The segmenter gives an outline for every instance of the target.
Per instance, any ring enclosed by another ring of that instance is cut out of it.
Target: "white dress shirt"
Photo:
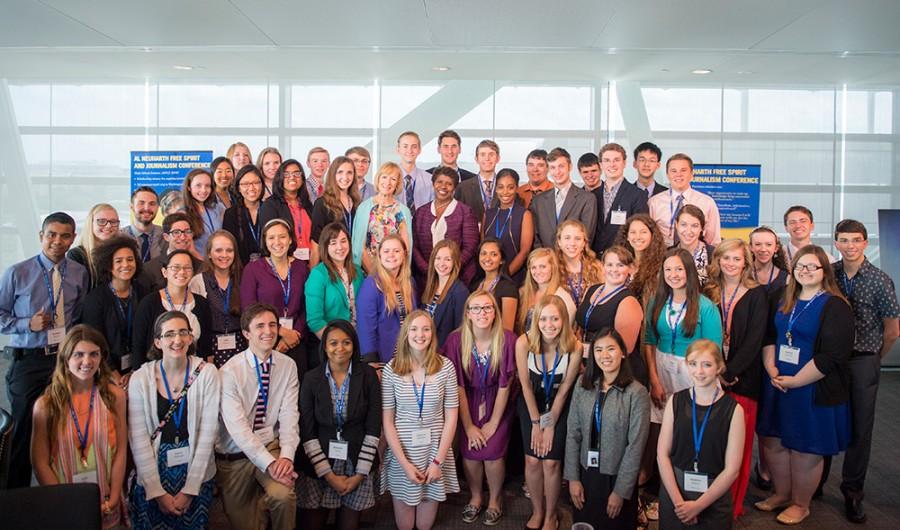
[[[270,464],[275,460],[253,429],[256,403],[259,390],[259,385],[253,353],[248,349],[234,356],[221,367],[220,372],[222,390],[219,438],[216,445],[217,452],[229,454],[243,452],[257,468],[265,472]],[[292,359],[277,351],[272,351],[270,358],[268,399],[265,427],[274,427],[275,438],[279,440],[281,457],[292,460],[299,443],[299,416],[298,405],[299,383],[296,365]]]
[[[673,225],[675,214],[677,214],[677,198],[679,193],[671,188],[666,192],[655,195],[648,200],[648,205],[651,218],[656,222],[665,239],[667,248],[673,245],[675,233]],[[704,239],[707,244],[715,246],[721,242],[721,231],[719,210],[713,198],[706,194],[689,187],[686,191],[682,192],[683,198],[682,205],[689,204],[696,206],[704,213],[705,221]]]

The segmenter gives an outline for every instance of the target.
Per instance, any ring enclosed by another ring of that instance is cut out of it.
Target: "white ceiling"
[[[291,0],[0,0],[0,77],[72,79],[84,78],[249,79],[268,78],[333,79],[500,79],[544,81],[638,80],[663,82],[850,84],[856,86],[900,86],[900,0],[562,0],[556,5],[540,0],[335,0],[315,2]],[[701,78],[689,73],[696,68],[712,68],[714,73]],[[194,65],[194,71],[176,71],[173,65]],[[433,66],[450,66],[450,72],[432,72]]]

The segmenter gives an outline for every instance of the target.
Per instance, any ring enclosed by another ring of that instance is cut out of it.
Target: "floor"
[[[877,406],[877,416],[871,462],[867,483],[866,511],[869,519],[865,525],[850,525],[843,516],[843,502],[839,487],[842,456],[835,457],[831,475],[823,498],[813,503],[811,516],[799,528],[822,530],[845,528],[900,529],[900,501],[897,496],[900,489],[900,423],[894,420],[896,412],[900,409],[900,371],[883,372]],[[505,497],[505,515],[496,529],[521,529],[530,514],[530,502],[521,494],[520,483],[509,480]],[[481,523],[463,524],[459,515],[468,498],[463,494],[456,494],[442,505],[438,517],[437,529],[463,529],[482,528]],[[751,485],[746,502],[748,512],[734,526],[740,529],[751,528],[755,529],[784,528],[775,521],[773,515],[756,511],[751,507],[752,503],[763,498],[763,493]],[[383,497],[378,503],[374,517],[375,522],[367,527],[375,529],[390,529],[395,527],[389,498]],[[211,528],[225,530],[229,526],[218,501],[212,512]],[[571,528],[571,504],[562,502],[560,528]],[[0,379],[0,407],[8,408],[4,377]],[[0,360],[0,374],[5,375],[10,362],[4,358]]]

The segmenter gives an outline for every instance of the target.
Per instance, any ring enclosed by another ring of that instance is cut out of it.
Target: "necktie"
[[[141,256],[142,262],[146,262],[150,260],[151,256],[150,248],[149,235],[145,233],[140,235],[141,245]]]
[[[58,300],[55,300],[56,306],[52,327],[58,327],[65,326],[64,299],[63,291],[61,287],[62,277],[59,263],[52,270],[52,287],[54,295],[58,294]]]
[[[412,178],[409,174],[404,177],[404,184],[405,188],[406,200],[407,205],[411,212],[415,212],[414,189]]]
[[[260,370],[261,387],[258,394],[256,402],[253,429],[257,430],[265,427],[267,400],[264,396],[268,395],[269,387],[269,361],[259,364]]]
[[[323,186],[320,182],[317,186],[317,194],[316,192],[317,198],[323,195]]]
[[[556,196],[555,200],[556,210],[556,214],[557,218],[559,218],[564,201],[565,198],[561,190],[556,190]]]
[[[483,182],[485,191],[484,206],[485,210],[489,209],[492,199],[492,190],[493,180],[487,180]]]

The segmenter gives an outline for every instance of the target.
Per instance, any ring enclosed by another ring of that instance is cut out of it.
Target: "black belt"
[[[231,462],[236,461],[247,459],[247,456],[242,452],[228,454],[215,452],[215,458],[217,459]]]
[[[34,348],[24,348],[7,346],[6,350],[13,358],[17,360],[29,355],[45,356],[56,355],[59,349],[59,345],[55,345],[53,346],[46,346]]]
[[[872,352],[864,351],[853,350],[851,354],[851,358],[858,357],[871,356],[876,355],[876,352]]]

